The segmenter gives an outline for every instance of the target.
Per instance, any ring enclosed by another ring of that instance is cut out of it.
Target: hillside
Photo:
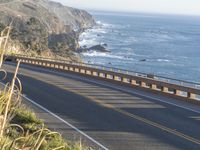
[[[19,51],[24,50],[32,51],[38,54],[51,54],[52,52],[62,56],[70,54],[77,49],[78,45],[78,37],[80,32],[86,28],[92,27],[95,23],[94,19],[90,14],[85,11],[65,6],[59,3],[47,0],[0,0],[0,31],[12,22],[13,29],[11,35],[11,41],[8,49],[10,49],[15,52]]]

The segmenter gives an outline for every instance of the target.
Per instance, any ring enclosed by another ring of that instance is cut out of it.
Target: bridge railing
[[[175,84],[189,87],[198,88],[200,89],[200,83],[193,82],[182,80],[166,77],[157,75],[144,73],[142,72],[132,71],[124,69],[122,69],[114,67],[110,67],[96,64],[86,63],[78,62],[74,62],[62,59],[55,59],[44,57],[32,57],[25,55],[14,55],[17,57],[29,58],[34,59],[32,58],[43,60],[58,62],[63,63],[76,65],[81,66],[85,66],[102,70],[111,71],[126,74],[136,76],[149,78],[153,78],[157,80],[166,82]]]
[[[160,76],[156,76],[151,74],[147,74],[139,72],[135,72],[122,69],[108,67],[104,66],[85,63],[77,63],[64,60],[60,60],[38,57],[30,57],[18,55],[19,56],[12,56],[12,59],[14,59],[14,61],[21,60],[22,62],[23,63],[52,68],[83,74],[90,76],[96,77],[116,82],[130,85],[136,87],[151,91],[157,93],[162,94],[173,97],[178,97],[186,100],[190,100],[196,103],[200,103],[200,84],[198,83],[184,81]]]

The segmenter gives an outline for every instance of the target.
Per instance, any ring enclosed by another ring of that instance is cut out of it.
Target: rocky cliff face
[[[6,26],[13,22],[12,24],[13,28],[11,36],[12,44],[13,47],[17,47],[22,50],[26,49],[30,49],[40,54],[40,53],[51,50],[53,52],[60,54],[67,54],[72,51],[76,50],[78,46],[78,40],[79,32],[87,28],[92,27],[95,23],[94,19],[90,14],[85,11],[65,6],[59,3],[47,0],[0,0],[0,31]]]

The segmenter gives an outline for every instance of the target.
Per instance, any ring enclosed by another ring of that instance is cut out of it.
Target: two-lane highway
[[[23,86],[23,93],[40,105],[52,112],[56,114],[96,140],[106,147],[113,150],[141,150],[145,149],[150,150],[164,150],[168,149],[195,150],[200,150],[200,107],[175,100],[168,99],[138,91],[129,87],[125,87],[107,82],[89,78],[70,73],[47,69],[26,65],[21,65],[19,77],[21,79]],[[9,81],[15,67],[11,64],[6,64],[4,67],[8,73],[7,81]]]

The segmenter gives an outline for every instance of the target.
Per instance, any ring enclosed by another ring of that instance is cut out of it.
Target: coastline
[[[183,17],[177,18],[176,17],[172,18],[166,16],[162,19],[162,15],[149,17],[147,16],[136,16],[138,15],[128,16],[123,15],[118,16],[110,14],[92,13],[95,18],[97,23],[100,23],[100,27],[95,27],[85,32],[81,36],[81,40],[79,44],[91,46],[96,44],[105,43],[109,46],[105,47],[112,52],[108,53],[101,53],[97,51],[87,52],[80,54],[85,63],[89,63],[125,69],[148,74],[155,74],[159,76],[165,76],[171,78],[175,78],[183,80],[199,82],[200,70],[198,65],[199,61],[197,55],[193,55],[198,53],[199,45],[197,40],[199,36],[195,33],[198,33],[199,29],[197,25],[200,25],[200,20],[194,20],[194,18],[187,17],[184,19]],[[195,25],[194,31],[189,30]],[[181,28],[178,28],[179,25],[185,25]],[[152,24],[156,24],[156,26],[152,26]]]

